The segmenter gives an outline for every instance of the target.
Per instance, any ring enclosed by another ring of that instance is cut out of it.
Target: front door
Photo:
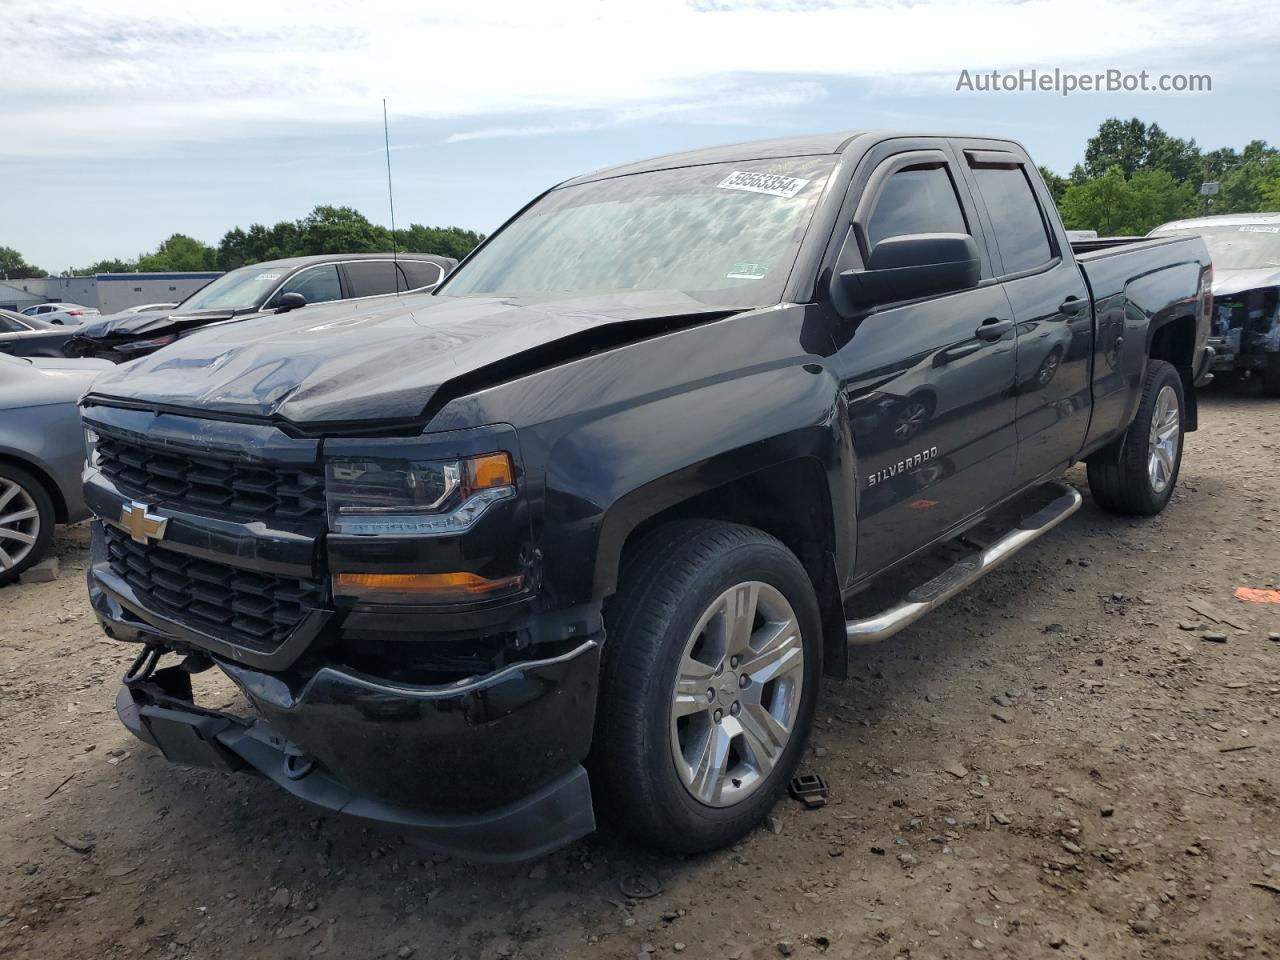
[[[965,522],[1012,488],[1016,451],[1014,420],[1016,348],[1010,303],[1001,285],[995,281],[968,186],[955,169],[954,155],[941,144],[934,149],[867,158],[880,166],[866,181],[867,195],[859,202],[854,227],[863,232],[868,248],[886,237],[932,233],[970,233],[984,253],[984,280],[978,287],[897,304],[885,304],[846,325],[835,359],[850,414],[859,476],[857,577],[896,561]]]

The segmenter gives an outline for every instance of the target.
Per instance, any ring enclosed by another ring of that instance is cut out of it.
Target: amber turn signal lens
[[[514,473],[509,455],[505,453],[494,453],[471,458],[465,461],[468,489],[472,491],[514,485]]]
[[[335,594],[368,597],[379,599],[392,595],[410,600],[416,599],[429,602],[456,602],[482,599],[493,594],[518,588],[523,580],[521,574],[492,580],[468,572],[425,574],[339,573],[334,576]]]

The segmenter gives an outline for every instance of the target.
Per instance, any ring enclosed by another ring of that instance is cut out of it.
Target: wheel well
[[[1171,319],[1156,329],[1153,333],[1149,349],[1149,358],[1167,361],[1177,368],[1182,379],[1187,411],[1185,428],[1189,433],[1198,427],[1198,410],[1194,385],[1194,367],[1196,336],[1196,319],[1189,315]]]
[[[29,461],[7,454],[0,454],[0,463],[6,463],[32,474],[42,485],[53,503],[56,523],[66,523],[68,514],[66,503],[60,491],[49,475],[42,469]]]
[[[750,526],[776,537],[797,556],[813,583],[823,620],[825,673],[844,677],[847,665],[847,643],[841,598],[834,560],[834,526],[824,470],[817,460],[801,459],[776,464],[680,502],[646,519],[629,534],[622,550],[623,557],[652,530],[671,521],[689,519],[713,519]]]

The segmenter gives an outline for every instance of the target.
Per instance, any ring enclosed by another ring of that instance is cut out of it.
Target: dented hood
[[[1215,269],[1212,292],[1216,298],[1255,289],[1276,286],[1280,286],[1280,268],[1272,267],[1243,269]]]
[[[184,315],[171,311],[147,311],[136,313],[123,312],[102,317],[89,324],[83,325],[77,332],[77,336],[95,341],[128,339],[148,335],[154,336],[185,326],[205,324],[232,318],[236,314],[232,311],[209,311]]]
[[[378,305],[345,303],[313,306],[200,331],[149,356],[121,365],[95,382],[91,396],[258,418],[280,418],[295,423],[403,420],[421,416],[432,397],[449,381],[586,331],[641,319],[722,315],[728,312],[677,293],[647,292],[643,294],[535,302],[500,299],[417,295],[383,300]],[[562,362],[580,357],[583,347],[566,343],[565,355],[549,362]]]

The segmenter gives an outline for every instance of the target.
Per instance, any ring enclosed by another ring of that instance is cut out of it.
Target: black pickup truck
[[[119,693],[117,712],[129,730],[176,762],[255,772],[318,806],[393,827],[433,848],[491,859],[532,857],[592,831],[597,808],[645,842],[688,852],[727,844],[759,822],[794,776],[824,676],[844,673],[851,645],[879,641],[910,624],[1077,510],[1082,496],[1054,478],[1084,459],[1095,503],[1115,512],[1150,516],[1167,505],[1177,480],[1184,431],[1196,429],[1195,383],[1208,369],[1210,261],[1198,237],[1152,239],[1075,256],[1035,166],[1016,142],[973,137],[861,132],[720,147],[616,167],[565,182],[535,199],[466,259],[432,296],[339,311],[322,305],[264,321],[211,328],[100,378],[84,403],[89,458],[85,496],[97,516],[88,581],[93,607],[109,635],[141,645]],[[236,712],[199,706],[191,678],[213,666],[233,679],[248,703]]]

